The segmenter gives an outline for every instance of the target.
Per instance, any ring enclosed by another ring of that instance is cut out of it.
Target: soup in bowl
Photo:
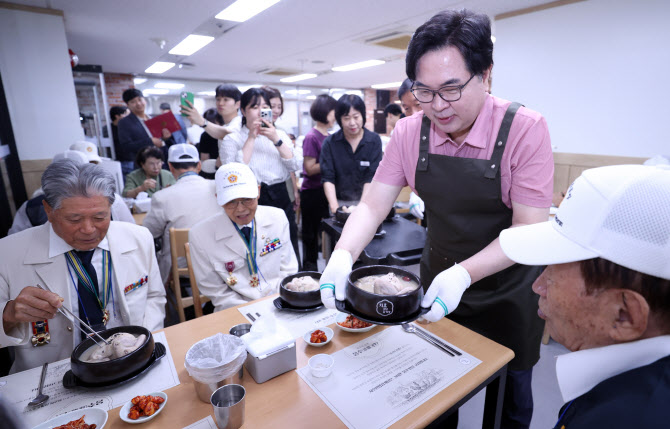
[[[312,271],[307,271],[294,274],[283,279],[280,284],[280,296],[282,300],[294,307],[301,308],[308,308],[317,306],[322,304],[319,286],[319,281],[322,273]]]

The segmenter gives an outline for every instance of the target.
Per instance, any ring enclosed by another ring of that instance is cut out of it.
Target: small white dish
[[[33,428],[34,429],[49,429],[69,423],[69,422],[77,420],[83,416],[86,424],[95,424],[97,429],[103,429],[108,419],[108,412],[101,408],[85,408],[83,409],[75,410],[59,416],[57,416]]]
[[[377,326],[377,325],[373,324],[370,326],[364,328],[360,328],[356,329],[342,326],[340,323],[344,322],[349,314],[341,312],[337,314],[336,321],[336,326],[344,331],[358,333],[367,332]]]
[[[334,364],[334,358],[327,354],[318,354],[311,357],[308,362],[311,372],[314,377],[321,378],[329,376],[331,374]]]
[[[147,396],[158,396],[163,398],[164,402],[161,404],[156,412],[150,416],[139,417],[139,418],[134,420],[129,418],[128,415],[132,406],[133,406],[132,401],[128,401],[128,402],[124,404],[120,411],[120,418],[125,422],[132,424],[137,424],[144,423],[151,420],[157,416],[165,407],[167,403],[168,399],[167,395],[163,392],[154,392],[144,395]]]
[[[332,339],[334,335],[334,331],[328,327],[322,327],[315,329],[308,332],[303,335],[304,342],[310,345],[316,347],[321,347],[329,343]],[[314,343],[310,341],[311,337],[311,334],[317,330],[321,330],[325,333],[327,340],[321,343]]]

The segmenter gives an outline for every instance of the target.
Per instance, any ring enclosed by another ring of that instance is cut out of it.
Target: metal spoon
[[[404,323],[401,325],[403,330],[409,333],[413,333],[428,342],[440,349],[446,353],[454,357],[455,355],[452,351],[446,348],[447,346],[439,342],[430,336],[424,334],[423,331],[417,330],[416,327],[407,323]]]
[[[38,395],[32,400],[27,404],[30,406],[35,406],[40,404],[48,400],[49,396],[42,393],[46,375],[48,363],[45,363],[42,368],[39,386]]]

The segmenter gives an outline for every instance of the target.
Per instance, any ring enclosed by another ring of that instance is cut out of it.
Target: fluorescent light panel
[[[169,91],[168,89],[164,89],[148,88],[150,89],[145,89],[143,92],[143,94],[147,95],[164,95],[169,93]]]
[[[304,73],[306,74],[302,74],[288,77],[280,79],[280,82],[286,83],[290,83],[304,80],[311,79],[317,77],[317,74],[309,73]]]
[[[214,17],[218,19],[239,22],[244,22],[280,1],[278,0],[237,0]]]
[[[216,92],[214,91],[202,91],[197,93],[198,95],[211,96],[215,96],[216,94]]]
[[[134,78],[134,80],[133,80],[135,85],[139,85],[144,83],[148,80],[145,78]]]
[[[175,63],[169,62],[165,62],[157,61],[144,71],[146,72],[144,73],[149,73],[160,74],[165,72],[173,67],[174,67]]]
[[[311,93],[311,90],[297,90],[293,89],[291,90],[287,90],[286,93],[287,94],[293,95],[300,94],[302,95]]]
[[[332,70],[337,72],[350,71],[359,69],[364,68],[380,65],[385,63],[385,61],[379,60],[368,60],[343,66],[333,67]]]
[[[371,88],[376,89],[399,88],[402,83],[403,82],[392,82],[388,83],[376,84],[371,85]]]
[[[191,55],[199,50],[214,40],[214,37],[209,36],[197,35],[191,34],[169,51],[170,54],[187,56]]]
[[[180,89],[182,88],[186,85],[182,83],[163,82],[159,82],[154,85],[154,88],[171,89]]]
[[[306,97],[306,99],[311,100],[315,100],[317,98],[316,95],[310,95]]]

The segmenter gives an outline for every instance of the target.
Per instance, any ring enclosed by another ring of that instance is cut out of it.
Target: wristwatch
[[[201,126],[200,124],[201,128],[205,129],[207,126],[208,122],[205,118],[204,121],[202,125]]]
[[[283,142],[281,139],[275,143],[273,144],[277,147],[280,147],[283,143]]]

